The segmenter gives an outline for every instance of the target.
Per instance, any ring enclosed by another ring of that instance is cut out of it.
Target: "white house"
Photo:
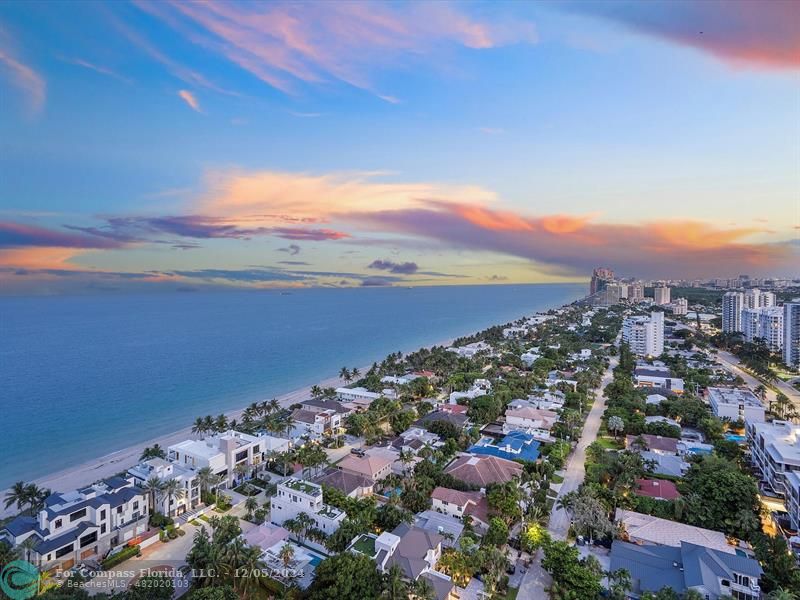
[[[456,353],[458,356],[466,358],[471,358],[480,352],[492,352],[492,346],[485,342],[480,341],[478,342],[474,342],[463,346],[455,347],[448,347],[447,350]]]
[[[765,422],[765,408],[761,402],[750,390],[741,388],[731,388],[709,387],[706,392],[706,398],[715,416],[732,420],[742,420],[746,423]]]
[[[351,403],[361,408],[366,408],[375,400],[381,397],[381,393],[372,392],[363,387],[355,387],[351,388],[345,387],[340,387],[335,390],[338,398],[341,402]]]
[[[459,399],[472,399],[486,395],[491,392],[492,388],[491,382],[486,379],[476,379],[473,383],[469,390],[462,392],[460,391],[452,392],[449,397],[450,404],[457,404]]]
[[[180,492],[171,498],[164,494],[156,494],[155,499],[155,511],[167,516],[176,516],[195,508],[201,503],[200,487],[197,477],[196,471],[172,463],[160,458],[155,458],[142,462],[128,470],[127,474],[133,478],[133,482],[138,486],[142,486],[150,479],[154,477],[163,483],[172,480],[176,480],[180,487]]]
[[[245,471],[251,472],[263,462],[264,442],[261,437],[232,430],[201,440],[188,440],[169,446],[168,451],[168,459],[172,462],[185,468],[197,470],[208,466],[213,473],[223,478],[223,487],[230,487],[242,477],[237,467],[241,465]]]
[[[303,512],[313,519],[316,528],[329,535],[337,530],[346,516],[345,512],[335,507],[323,503],[323,494],[321,485],[297,478],[292,477],[277,485],[276,495],[271,498],[271,508],[270,519],[273,524],[280,525],[291,519],[295,519]],[[324,552],[325,548],[310,540],[306,539],[305,543]]]
[[[110,552],[132,541],[147,530],[148,512],[147,492],[135,486],[131,481],[117,477],[113,477],[77,490],[63,493],[54,493],[47,497],[44,508],[35,516],[19,515],[0,528],[0,537],[15,548],[26,542],[26,549],[21,551],[43,571],[67,570],[83,561],[99,561]]]

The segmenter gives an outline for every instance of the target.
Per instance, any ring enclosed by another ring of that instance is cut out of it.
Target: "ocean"
[[[28,297],[0,297],[0,423],[0,490],[18,480],[31,480],[189,426],[197,416],[231,411],[337,374],[341,366],[362,367],[397,351],[410,351],[579,299],[586,291],[581,284],[513,285],[202,292]]]

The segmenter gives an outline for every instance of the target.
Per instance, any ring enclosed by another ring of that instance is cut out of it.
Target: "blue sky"
[[[28,291],[74,289],[103,279],[138,285],[393,285],[578,280],[597,262],[611,264],[625,274],[644,277],[711,276],[747,272],[795,276],[800,207],[800,13],[795,3],[639,2],[547,3],[151,3],[143,0],[131,3],[4,3],[0,8],[0,81],[5,109],[0,114],[0,276],[7,289]]]

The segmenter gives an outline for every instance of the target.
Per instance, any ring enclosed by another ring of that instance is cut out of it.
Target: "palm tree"
[[[227,417],[223,414],[221,414],[216,417],[215,422],[215,427],[214,425],[215,430],[221,433],[225,432],[228,429],[229,425]]]
[[[16,503],[18,510],[22,510],[23,506],[28,503],[27,486],[23,480],[15,483],[5,495],[5,508],[8,509],[11,505]]]
[[[360,375],[360,371],[357,367],[353,367],[351,371],[351,378],[355,380],[356,378],[357,380]]]
[[[274,398],[268,402],[268,410],[271,412],[278,412],[281,410],[281,406],[277,399]]]
[[[767,595],[768,600],[797,600],[798,596],[793,592],[787,589],[779,587]]]
[[[291,430],[295,426],[296,422],[294,418],[290,415],[287,415],[283,422],[283,427],[286,432],[287,438],[290,438]]]
[[[140,457],[141,461],[148,460],[154,458],[166,458],[166,453],[164,449],[157,443],[150,447],[145,447]]]
[[[31,483],[26,486],[26,492],[29,509],[31,515],[35,515],[44,508],[45,499],[51,494],[50,489],[40,488],[35,484]]]
[[[206,415],[203,419],[204,427],[204,432],[209,433],[215,431],[215,422],[214,418],[210,415]]]
[[[235,464],[234,471],[239,479],[243,479],[243,478],[246,473],[248,468],[246,464],[244,463],[240,463],[236,465]]]
[[[279,557],[283,563],[285,568],[288,569],[294,558],[295,554],[294,547],[288,542],[283,545],[278,554],[278,558]]]
[[[185,495],[185,491],[181,486],[180,482],[176,479],[169,479],[164,482],[161,492],[167,499],[167,508],[166,515],[171,517],[173,499],[180,499]]]
[[[149,492],[150,508],[153,513],[156,509],[156,497],[164,488],[163,482],[156,476],[151,476],[142,486],[145,490]]]
[[[390,600],[406,600],[409,596],[409,590],[404,578],[404,573],[399,565],[395,564],[383,575],[381,599]]]
[[[258,508],[258,501],[253,496],[249,496],[246,500],[244,504],[246,510],[248,515],[252,515],[254,511]],[[252,520],[251,518],[246,520]]]
[[[298,535],[299,540],[301,543],[306,539],[308,531],[315,525],[314,519],[304,512],[300,512],[295,519],[297,523],[299,529],[296,534]]]
[[[436,600],[436,593],[431,583],[426,578],[420,577],[411,584],[411,595],[417,600]]]
[[[351,373],[347,367],[342,367],[339,373],[339,378],[344,380],[345,383],[349,383],[351,381],[352,377]]]
[[[318,398],[323,395],[322,394],[322,390],[319,385],[314,384],[310,389],[310,391],[312,398]]]
[[[623,420],[620,416],[614,415],[609,418],[607,424],[607,428],[613,432],[615,440],[617,439],[618,433],[624,430],[625,425]]]
[[[201,438],[207,432],[205,420],[201,417],[197,417],[192,427],[192,433],[199,435]]]

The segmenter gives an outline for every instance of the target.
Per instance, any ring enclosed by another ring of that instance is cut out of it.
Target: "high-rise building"
[[[665,305],[670,303],[671,294],[669,287],[654,287],[654,301],[656,305]]]
[[[603,290],[609,282],[611,282],[614,278],[614,273],[611,269],[603,267],[594,269],[590,285],[590,295],[593,295]]]
[[[756,308],[745,308],[741,310],[740,317],[740,330],[743,334],[745,341],[753,343],[755,339],[760,337],[760,309]]]
[[[637,303],[643,301],[644,297],[644,288],[642,284],[638,282],[628,285],[628,300],[632,303]]]
[[[742,330],[741,321],[741,315],[744,299],[742,292],[727,292],[723,295],[722,302],[722,332],[738,332]]]
[[[784,363],[788,366],[795,368],[800,368],[800,299],[795,299],[794,301],[785,303],[783,307],[783,351]]]
[[[688,302],[686,298],[677,298],[670,304],[673,315],[686,315],[688,311]]]
[[[775,305],[775,294],[771,292],[763,292],[756,287],[745,292],[743,296],[743,303],[742,308],[759,308],[773,306]]]
[[[664,343],[664,313],[659,311],[653,311],[649,317],[639,316],[625,319],[622,332],[623,341],[627,343],[634,354],[641,356],[659,356],[663,353]]]
[[[784,337],[783,318],[783,307],[770,306],[760,309],[759,320],[759,337],[764,340],[771,352],[780,352],[783,348]]]

